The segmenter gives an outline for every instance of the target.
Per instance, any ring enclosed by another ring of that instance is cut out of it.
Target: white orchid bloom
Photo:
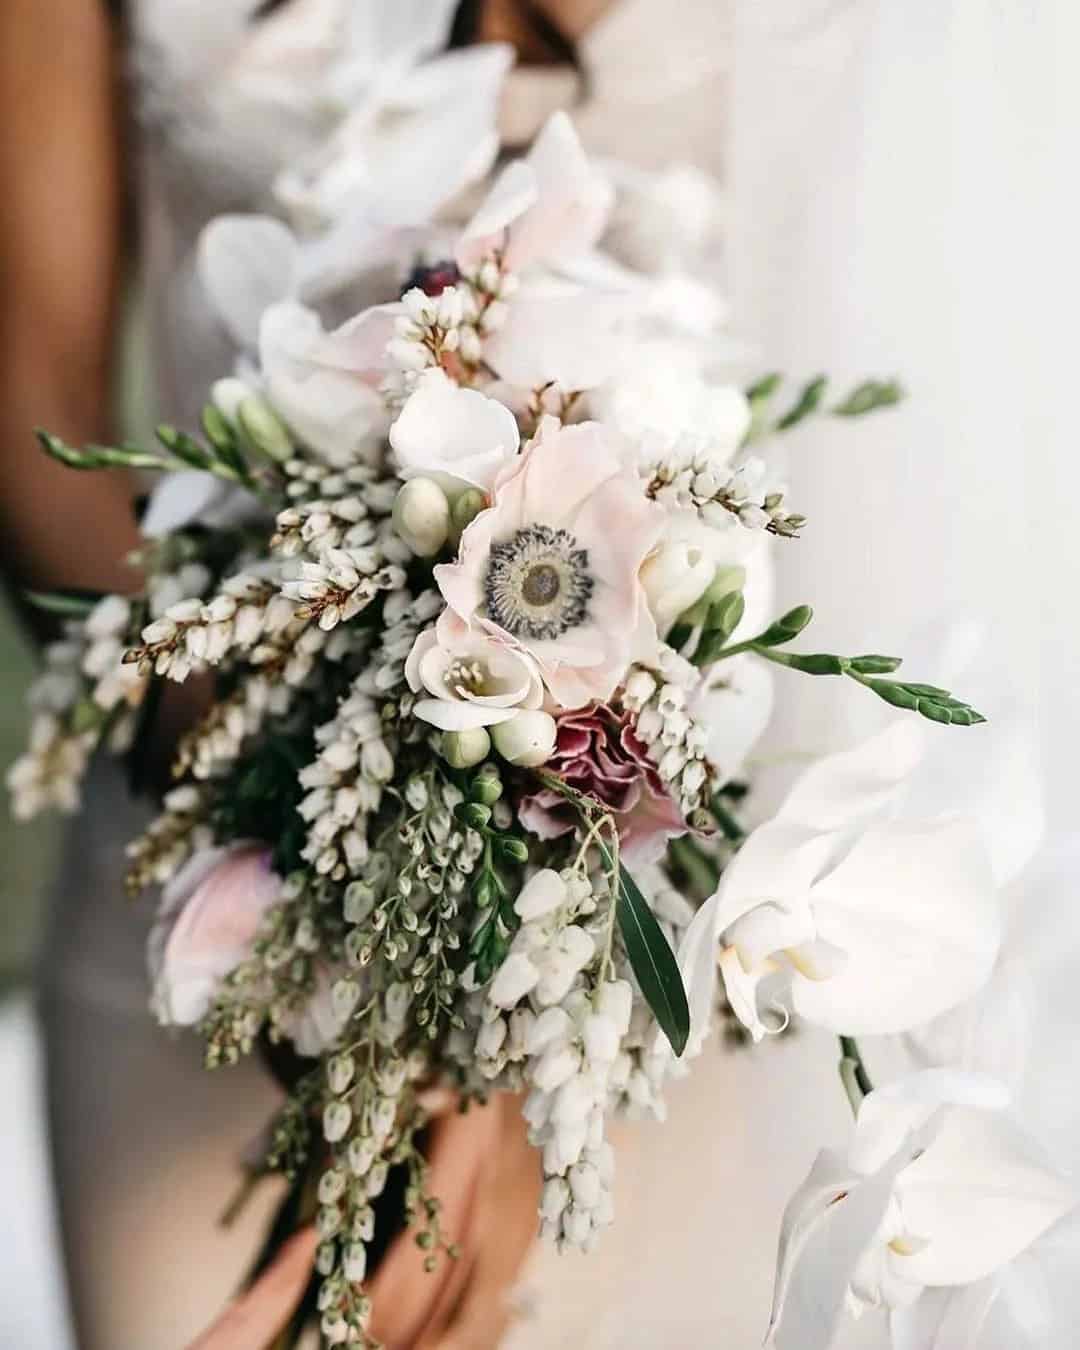
[[[373,2],[336,8],[333,15],[312,16],[313,37],[299,57],[295,49],[281,50],[271,23],[262,29],[245,61],[251,96],[258,105],[260,89],[268,101],[280,90],[279,66],[304,60],[319,77],[309,82],[322,91],[322,115],[339,110],[323,143],[280,173],[272,189],[284,221],[267,215],[228,215],[211,222],[199,240],[197,262],[200,279],[229,334],[245,351],[255,349],[260,315],[272,305],[289,300],[315,302],[392,263],[403,267],[422,245],[439,237],[431,224],[443,207],[489,171],[498,151],[498,101],[514,53],[506,44],[481,44],[463,51],[443,52],[455,7],[449,0],[406,0],[402,3]]]
[[[604,229],[614,199],[609,181],[590,164],[567,114],[558,112],[547,121],[526,157],[507,165],[462,235],[456,252],[459,265],[466,274],[497,250],[509,271],[518,272],[540,265],[549,268],[580,257],[591,249]]]
[[[520,441],[517,423],[511,411],[503,404],[479,392],[456,385],[441,369],[432,369],[422,374],[391,428],[389,438],[397,460],[400,476],[406,480],[420,476],[433,479],[449,494],[473,486],[489,494],[500,471],[516,457]]]
[[[374,385],[352,371],[329,364],[323,357],[328,339],[315,312],[297,303],[288,302],[273,306],[263,317],[260,325],[259,354],[267,394],[276,411],[307,446],[332,464],[346,464],[355,461],[386,432],[386,405]]]
[[[975,1285],[1009,1263],[1077,1206],[1077,1189],[1045,1161],[1045,1157],[1007,1112],[1009,1097],[1003,1086],[986,1077],[933,1069],[870,1093],[860,1105],[855,1131],[846,1153],[824,1152],[786,1209],[780,1236],[776,1288],[767,1342],[781,1350],[827,1350],[846,1307],[856,1314],[869,1306],[894,1310],[894,1325],[910,1325],[923,1290]],[[913,1350],[929,1350],[932,1341],[906,1341]],[[947,1350],[961,1350],[957,1340]]]
[[[695,1044],[705,1035],[714,988],[716,952],[732,1009],[757,1040],[768,1030],[759,1008],[759,985],[780,985],[795,1012],[812,1023],[850,1034],[897,1032],[919,1024],[970,996],[987,979],[999,946],[998,906],[989,866],[974,829],[962,820],[901,821],[884,817],[922,753],[925,735],[913,722],[899,722],[856,749],[823,759],[799,779],[776,816],[752,834],[725,872],[717,892],[696,915],[680,949],[680,963],[690,996]]]

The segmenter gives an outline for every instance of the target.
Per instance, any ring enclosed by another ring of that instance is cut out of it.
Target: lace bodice
[[[229,352],[193,280],[192,249],[203,224],[220,213],[271,208],[270,187],[280,170],[315,150],[349,107],[351,91],[375,77],[390,78],[387,51],[400,51],[404,39],[428,51],[439,43],[452,0],[287,0],[261,19],[253,0],[131,0],[129,64],[137,122],[142,235],[159,410],[179,419],[194,416],[208,381],[227,367]],[[664,0],[616,0],[580,47],[585,78],[565,69],[523,69],[512,72],[504,89],[500,121],[505,140],[520,144],[555,107],[570,106],[590,150],[651,168],[686,159],[716,171],[721,167],[723,132],[718,115],[729,56],[728,5],[712,0],[681,0],[677,27]]]

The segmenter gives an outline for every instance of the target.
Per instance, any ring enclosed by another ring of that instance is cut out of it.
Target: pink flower
[[[687,827],[676,804],[665,789],[656,768],[635,732],[630,714],[619,714],[603,704],[559,716],[556,752],[545,767],[575,789],[598,799],[613,811],[620,834],[621,847],[628,862],[654,862],[662,855],[667,839],[686,832]],[[523,824],[542,839],[550,839],[569,832],[580,818],[576,809],[555,790],[545,788],[523,799],[519,809]]]
[[[545,418],[532,444],[496,479],[492,506],[478,515],[463,534],[458,562],[435,567],[435,578],[449,606],[466,623],[530,654],[536,662],[553,701],[573,709],[610,698],[632,661],[654,662],[657,637],[638,573],[663,528],[664,511],[645,497],[630,448],[600,424],[588,422],[563,428],[554,418]]]
[[[246,958],[265,915],[280,896],[281,881],[271,869],[269,852],[258,844],[238,844],[197,854],[182,868],[164,890],[158,918],[149,940],[149,962],[153,988],[152,1003],[159,1020],[166,1025],[191,1026],[202,1019],[226,976]]]

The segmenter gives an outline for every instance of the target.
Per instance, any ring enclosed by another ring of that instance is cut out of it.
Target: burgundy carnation
[[[603,703],[559,715],[556,750],[544,770],[565,780],[568,785],[599,800],[614,813],[619,830],[621,847],[628,861],[654,861],[661,856],[668,838],[686,831],[687,826],[674,800],[666,790],[655,766],[634,731],[633,721],[628,713],[617,713]],[[580,819],[576,808],[554,789],[543,788],[522,800],[519,814],[524,825],[542,839],[551,839],[571,831]]]

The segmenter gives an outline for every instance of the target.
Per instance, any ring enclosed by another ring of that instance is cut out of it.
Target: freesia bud
[[[462,769],[471,767],[483,761],[489,753],[491,744],[489,734],[483,726],[458,731],[445,732],[442,739],[442,755],[453,768]]]
[[[450,526],[450,512],[448,500],[442,488],[431,479],[418,477],[406,482],[398,493],[393,506],[393,523],[398,534],[417,556],[430,557],[438,553],[448,538]]]
[[[692,625],[703,623],[707,616],[709,608],[729,594],[742,591],[746,583],[746,570],[743,566],[733,565],[718,568],[711,583],[695,604],[687,609],[680,617],[682,621]]]
[[[692,541],[676,539],[662,543],[659,549],[645,561],[640,572],[640,579],[661,636],[666,635],[678,616],[698,601],[708,588],[715,575],[715,566],[703,548]]]
[[[240,405],[253,396],[253,391],[245,381],[234,377],[228,377],[215,382],[211,390],[211,402],[228,422],[236,425],[238,421]]]
[[[254,448],[276,462],[285,462],[293,456],[295,447],[287,428],[266,400],[256,395],[251,395],[239,405],[237,412],[240,427]]]
[[[518,712],[511,720],[499,724],[492,728],[491,734],[496,749],[500,755],[510,763],[520,767],[536,767],[545,763],[554,753],[558,728],[553,717],[541,710],[524,710]]]
[[[477,488],[469,488],[456,497],[451,510],[451,517],[454,530],[460,534],[465,530],[472,521],[487,506],[487,500],[485,494]]]

